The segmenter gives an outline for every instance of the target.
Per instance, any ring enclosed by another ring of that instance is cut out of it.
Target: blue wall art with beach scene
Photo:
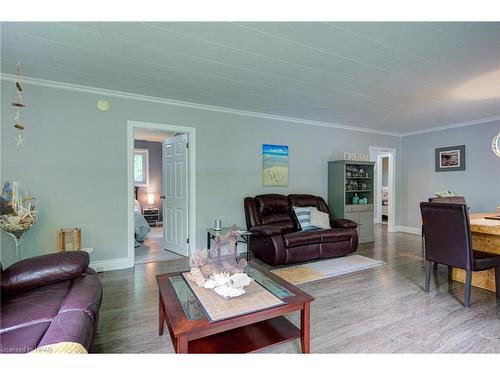
[[[288,146],[276,145],[263,144],[262,160],[263,176],[263,186],[288,186]]]

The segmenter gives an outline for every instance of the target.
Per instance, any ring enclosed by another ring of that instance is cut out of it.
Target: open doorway
[[[379,213],[380,215],[380,221],[382,225],[388,225],[389,207],[389,190],[388,185],[389,163],[389,156],[382,155],[380,164],[381,168],[381,174],[382,180],[381,185],[381,189],[380,194],[381,192],[380,202],[381,208]]]
[[[395,218],[396,207],[395,190],[395,170],[396,150],[394,149],[379,147],[373,147],[369,147],[371,160],[375,162],[375,177],[374,200],[375,204],[374,211],[374,224],[382,224],[382,228],[390,232],[396,231]]]
[[[129,238],[129,264],[131,265],[179,259],[189,255],[190,238],[194,239],[193,210],[194,201],[195,177],[191,172],[194,162],[194,151],[189,149],[188,145],[194,146],[194,129],[157,124],[128,122],[128,162],[129,166],[128,183],[130,202],[128,202],[129,216],[128,234]]]

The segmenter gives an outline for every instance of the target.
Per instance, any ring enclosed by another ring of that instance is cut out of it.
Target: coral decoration
[[[213,249],[199,249],[189,256],[190,271],[186,276],[189,280],[194,282],[199,286],[212,289],[218,294],[225,298],[229,298],[236,297],[244,293],[243,287],[248,285],[251,280],[244,274],[244,270],[247,265],[246,259],[237,260],[237,242],[240,236],[240,231],[234,226],[225,234],[221,234],[214,239],[215,245]],[[229,243],[229,248],[224,251],[223,246]]]

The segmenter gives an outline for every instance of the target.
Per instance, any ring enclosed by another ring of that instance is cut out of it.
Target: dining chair
[[[464,204],[466,204],[466,199],[462,196],[451,196],[449,197],[433,197],[428,199],[429,202],[440,203]],[[436,271],[438,267],[438,263],[434,261],[433,268]],[[422,232],[422,238],[424,241],[424,228],[422,223],[421,234]]]
[[[500,299],[500,255],[473,250],[468,210],[466,204],[448,203],[421,202],[420,206],[425,234],[426,251],[425,256],[426,263],[425,268],[425,292],[429,292],[431,263],[436,262],[448,266],[448,277],[451,282],[452,267],[464,269],[466,273],[464,301],[464,307],[470,307],[470,301],[472,271],[481,271],[494,268],[495,272],[496,298]]]

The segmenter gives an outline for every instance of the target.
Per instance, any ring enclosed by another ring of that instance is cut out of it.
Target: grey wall
[[[83,246],[93,246],[92,260],[97,261],[127,257],[126,224],[127,197],[126,128],[127,120],[132,120],[195,127],[197,134],[197,246],[204,246],[205,235],[203,228],[212,223],[214,218],[221,218],[225,222],[245,226],[242,204],[244,196],[265,193],[311,193],[326,196],[327,176],[327,161],[341,158],[344,151],[367,152],[369,145],[400,148],[400,138],[395,137],[280,121],[115,97],[104,98],[100,95],[25,84],[23,95],[28,106],[25,117],[27,141],[24,150],[15,146],[15,132],[12,126],[10,102],[14,94],[12,83],[2,81],[2,179],[24,180],[37,198],[40,210],[40,219],[27,236],[23,248],[23,257],[52,252],[55,244],[55,231],[60,227],[79,226],[83,228]],[[262,188],[261,167],[261,149],[263,143],[289,145],[289,186],[285,188]],[[4,234],[2,238],[2,259],[7,265],[14,260],[12,240]],[[107,99],[111,106],[109,112],[101,112],[96,109],[97,99]]]
[[[163,193],[163,181],[162,158],[162,142],[156,142],[136,140],[134,142],[134,148],[149,149],[149,185],[146,187],[139,187],[138,192],[138,200],[143,208],[148,208],[147,197],[147,193],[153,193],[155,196],[155,202],[154,206],[159,208],[160,216],[160,220],[162,220],[163,214],[163,200],[159,198]]]
[[[500,121],[495,122],[404,137],[402,139],[402,204],[402,216],[401,225],[418,228],[420,219],[419,202],[425,201],[437,191],[449,189],[465,197],[472,212],[492,212],[500,202],[500,159],[491,150],[491,140],[500,130]],[[435,165],[434,154],[435,148],[459,145],[466,144],[466,170],[453,172],[435,172]]]

